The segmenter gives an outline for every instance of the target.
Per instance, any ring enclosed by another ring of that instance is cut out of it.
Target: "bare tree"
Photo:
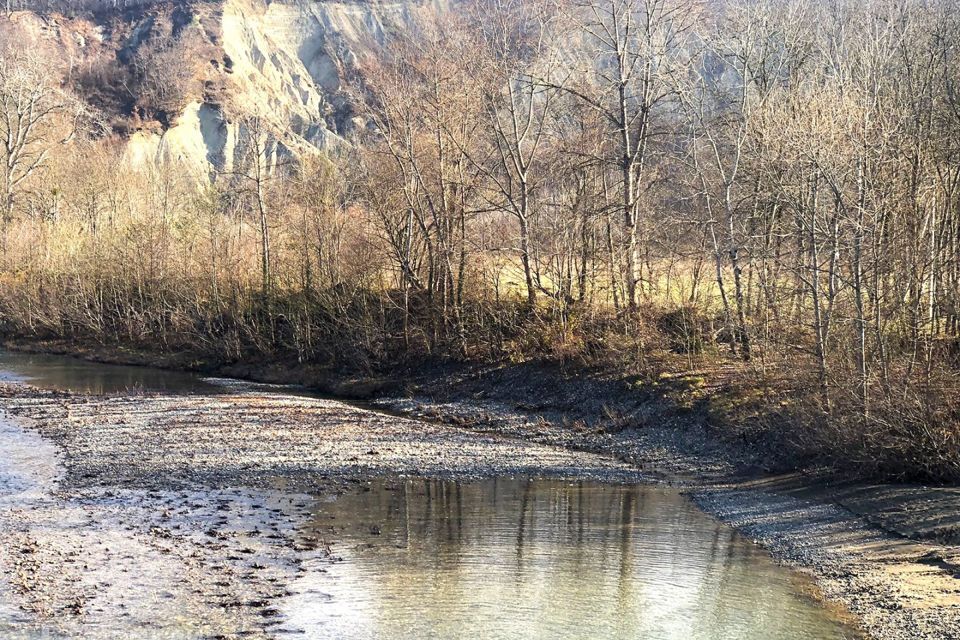
[[[246,115],[239,120],[238,160],[235,167],[227,173],[235,182],[238,190],[250,198],[256,219],[259,233],[260,277],[262,292],[267,300],[272,289],[273,274],[271,260],[271,246],[270,233],[271,217],[267,197],[269,183],[278,176],[278,141],[265,117],[258,115]]]
[[[6,253],[9,228],[14,214],[15,201],[31,177],[42,169],[48,159],[51,148],[60,141],[55,123],[56,116],[66,109],[66,100],[50,81],[49,75],[35,59],[22,55],[0,57],[0,155],[3,205],[2,214],[2,252]]]
[[[539,78],[554,78],[557,61],[551,10],[542,3],[498,2],[493,10],[485,3],[477,7],[484,13],[476,19],[486,57],[483,72],[488,75],[487,84],[477,98],[482,103],[493,140],[483,159],[474,150],[466,149],[468,156],[488,179],[494,194],[492,205],[506,210],[518,221],[519,251],[524,276],[528,306],[535,309],[538,289],[544,288],[534,264],[534,250],[531,244],[531,222],[536,192],[546,186],[544,155],[548,146],[548,131],[560,88],[543,82]]]
[[[686,55],[684,42],[697,15],[697,5],[671,0],[598,0],[576,7],[573,19],[583,32],[585,59],[580,62],[579,82],[555,84],[602,115],[609,130],[612,143],[604,162],[616,167],[620,174],[620,212],[623,229],[627,304],[633,310],[638,304],[637,287],[639,279],[638,210],[645,169],[650,161],[651,141],[664,134],[667,119],[660,112],[675,95],[677,67]]]

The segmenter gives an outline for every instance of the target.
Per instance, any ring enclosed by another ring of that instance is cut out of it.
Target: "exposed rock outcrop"
[[[356,108],[363,96],[363,67],[382,56],[385,39],[391,34],[415,33],[422,16],[442,8],[442,4],[413,0],[359,2],[292,0],[216,0],[212,2],[162,2],[115,9],[101,9],[76,17],[25,11],[11,18],[39,38],[46,39],[63,52],[66,79],[101,117],[106,129],[127,138],[126,158],[133,163],[173,161],[200,175],[214,175],[233,166],[245,118],[256,117],[267,123],[278,148],[297,154],[320,150],[333,154],[366,124]]]

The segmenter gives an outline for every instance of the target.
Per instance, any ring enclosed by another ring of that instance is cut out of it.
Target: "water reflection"
[[[175,393],[189,393],[216,392],[220,387],[204,382],[198,375],[182,372],[170,371],[148,367],[102,364],[64,356],[0,351],[0,380],[10,380],[25,381],[43,388],[91,394],[121,393],[139,390]]]
[[[336,542],[334,549],[345,561],[304,578],[294,587],[303,593],[288,599],[285,608],[291,629],[303,629],[310,638],[630,638],[687,640],[857,638],[805,594],[803,581],[795,574],[775,565],[763,551],[702,513],[676,492],[659,488],[501,479],[469,484],[421,480],[371,485],[368,491],[351,492],[332,502],[319,503],[305,535]]]

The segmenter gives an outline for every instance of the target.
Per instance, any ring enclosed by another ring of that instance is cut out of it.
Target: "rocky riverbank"
[[[577,395],[591,390],[571,388],[572,399],[547,392],[538,394],[535,408],[524,402],[504,402],[494,393],[462,392],[471,385],[437,396],[383,398],[377,403],[397,411],[506,436],[609,455],[679,485],[703,509],[765,546],[777,560],[814,577],[826,601],[852,612],[868,636],[884,640],[946,640],[960,638],[960,498],[960,489],[870,483],[847,479],[815,469],[802,473],[772,473],[760,467],[761,453],[747,451],[716,441],[704,421],[667,411],[662,421],[649,417],[651,403],[637,403],[631,407],[609,398],[603,408]],[[617,421],[629,427],[617,428]]]
[[[240,385],[227,385],[223,393],[177,395],[149,394],[92,396],[40,390],[20,383],[0,383],[0,396],[5,413],[0,443],[5,455],[0,474],[0,598],[11,611],[0,611],[0,633],[4,638],[73,637],[120,638],[275,637],[286,630],[276,603],[298,594],[288,591],[304,562],[335,561],[335,540],[306,539],[300,530],[314,496],[339,494],[374,476],[415,476],[469,479],[494,476],[529,475],[635,482],[645,479],[632,466],[611,458],[366,411],[331,400],[292,395]]]
[[[764,456],[717,440],[704,420],[629,394],[603,396],[591,381],[539,382],[532,378],[496,383],[450,378],[445,385],[416,384],[405,393],[375,400],[377,410],[264,386],[221,381],[224,393],[83,395],[38,390],[21,384],[0,384],[0,397],[8,415],[57,445],[64,467],[35,507],[5,510],[5,530],[38,531],[62,510],[69,529],[84,532],[87,523],[98,527],[73,541],[54,528],[48,541],[11,536],[0,560],[15,569],[6,588],[18,597],[23,609],[41,611],[67,626],[75,614],[111,621],[154,606],[129,602],[122,613],[96,601],[96,584],[84,572],[70,571],[72,548],[102,567],[120,566],[119,558],[135,558],[137,566],[196,566],[192,573],[228,576],[190,585],[196,603],[189,616],[228,637],[237,632],[266,635],[274,624],[272,602],[285,572],[296,572],[306,553],[330,553],[329,540],[305,545],[293,536],[310,494],[341,491],[374,476],[419,476],[464,479],[518,474],[613,481],[664,481],[679,484],[704,508],[768,547],[777,559],[813,575],[827,600],[855,613],[866,632],[877,638],[960,638],[960,555],[956,546],[960,491],[836,481],[820,473],[774,474],[763,466]],[[225,600],[251,614],[229,617],[241,626],[218,627]],[[213,493],[216,513],[205,513],[194,492],[199,485]],[[106,545],[100,526],[126,541]],[[92,593],[67,589],[66,584],[85,584]],[[173,526],[155,517],[182,515]],[[222,559],[223,544],[238,545]],[[17,564],[19,556],[43,562]]]

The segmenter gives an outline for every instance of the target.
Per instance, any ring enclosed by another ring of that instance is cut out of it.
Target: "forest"
[[[758,0],[464,0],[423,14],[418,34],[383,34],[382,56],[359,60],[352,131],[324,153],[293,152],[265,114],[233,107],[227,95],[220,106],[239,132],[234,163],[199,177],[172,161],[135,165],[124,155],[124,134],[89,96],[95,74],[0,37],[0,233],[0,329],[6,338],[123,345],[149,352],[186,352],[211,362],[274,362],[365,374],[437,362],[540,362],[640,379],[649,389],[678,374],[694,385],[724,386],[719,414],[739,426],[716,437],[771,440],[791,459],[854,467],[867,475],[940,482],[960,478],[960,13],[947,0]],[[180,112],[200,85],[176,60],[191,40],[188,26],[176,39],[132,60],[114,91],[132,91],[140,119]]]

